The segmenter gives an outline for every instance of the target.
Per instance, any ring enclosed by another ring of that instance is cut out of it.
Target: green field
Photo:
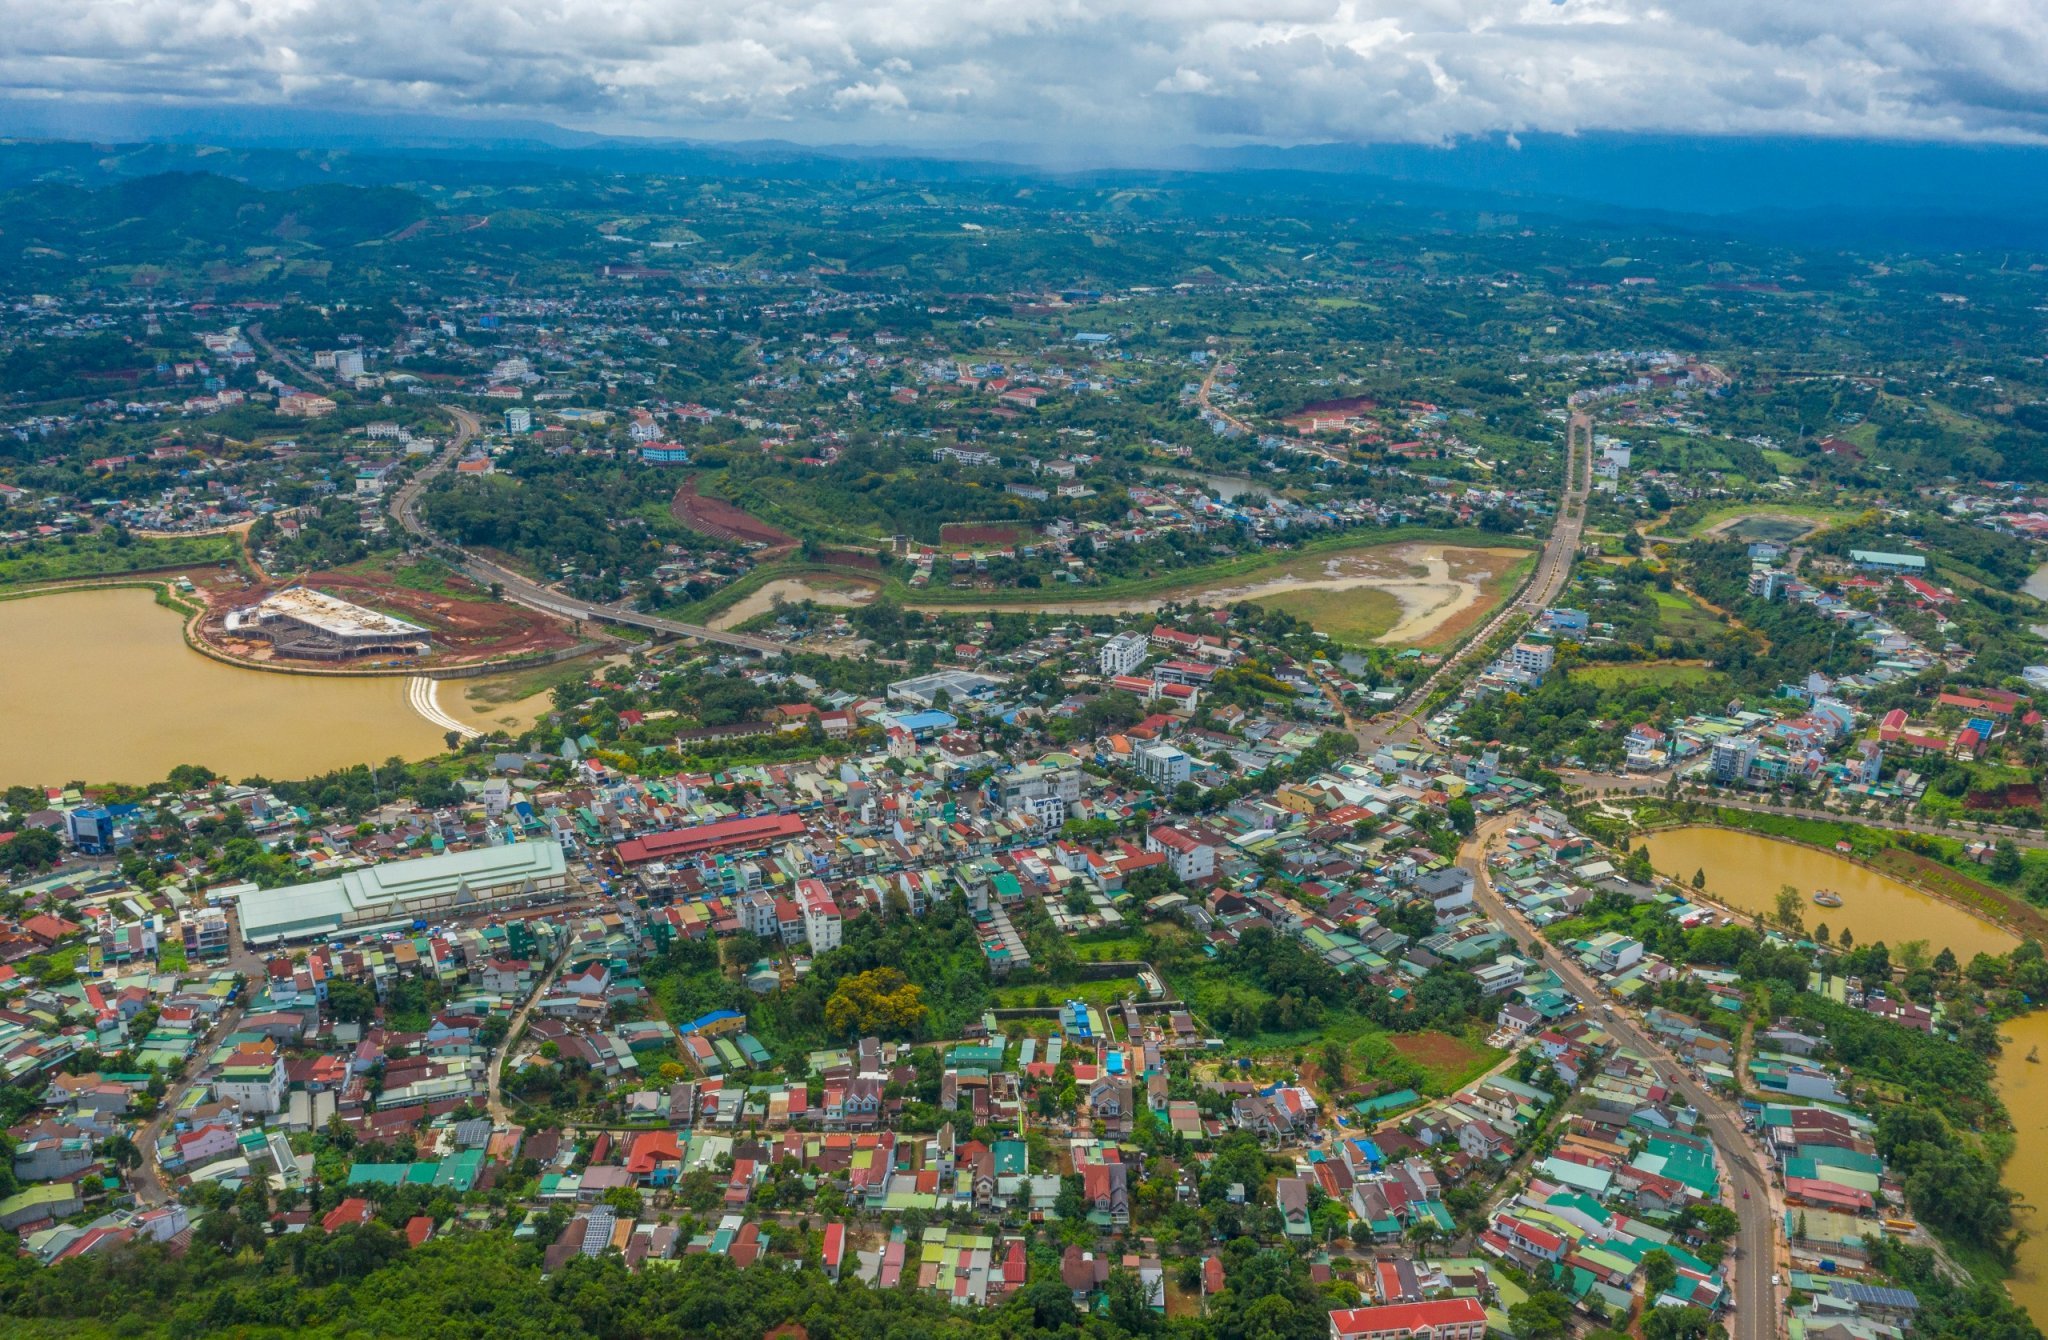
[[[68,544],[48,541],[0,551],[0,587],[79,579],[185,567],[203,568],[234,560],[238,541],[230,535],[160,539],[133,539],[125,545],[116,543],[110,532],[103,531]]]
[[[1717,677],[1716,672],[1705,666],[1668,662],[1647,662],[1631,664],[1591,665],[1572,669],[1569,676],[1572,681],[1593,684],[1603,689],[1645,686],[1672,686],[1693,687],[1707,683]]]
[[[1760,520],[1766,518],[1801,523],[1807,531],[1848,518],[1851,514],[1843,510],[1816,505],[1772,501],[1729,504],[1712,509],[1678,533],[1697,537],[1730,521],[1740,519]],[[1759,536],[1735,538],[1764,538]]]
[[[1399,600],[1388,592],[1367,588],[1340,591],[1296,591],[1260,598],[1257,602],[1261,607],[1290,614],[1340,642],[1362,644],[1375,641],[1399,622],[1402,610]]]
[[[993,993],[997,1008],[1031,1008],[1040,1006],[1042,997],[1054,1007],[1069,999],[1077,999],[1099,1007],[1107,1007],[1128,996],[1146,1000],[1146,993],[1135,977],[1118,977],[1096,981],[1075,983],[1027,984],[997,987]]]
[[[1659,609],[1659,630],[1672,637],[1691,638],[1711,637],[1721,629],[1722,623],[1718,617],[1678,592],[1655,590],[1653,594]]]

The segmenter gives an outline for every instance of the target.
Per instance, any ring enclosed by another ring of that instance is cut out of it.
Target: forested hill
[[[1001,1307],[963,1309],[914,1286],[884,1291],[847,1279],[836,1284],[814,1267],[793,1270],[765,1263],[742,1271],[722,1256],[686,1256],[629,1274],[618,1257],[574,1260],[556,1275],[542,1276],[540,1248],[502,1233],[458,1234],[408,1250],[400,1233],[379,1224],[266,1239],[258,1226],[227,1211],[201,1220],[188,1255],[179,1258],[154,1245],[68,1260],[47,1269],[17,1258],[0,1267],[0,1314],[50,1323],[36,1334],[143,1336],[403,1336],[413,1340],[638,1340],[642,1337],[687,1337],[691,1340],[758,1340],[775,1333],[821,1340],[1034,1340],[1039,1337],[1171,1335],[1316,1340],[1328,1333],[1327,1310],[1353,1299],[1333,1300],[1308,1281],[1306,1260],[1290,1252],[1254,1251],[1246,1240],[1231,1244],[1231,1286],[1200,1320],[1169,1322],[1144,1305],[1136,1275],[1112,1274],[1104,1308],[1086,1318],[1074,1306],[1050,1245],[1033,1248],[1030,1283]],[[807,1229],[794,1223],[767,1233],[801,1237]]]

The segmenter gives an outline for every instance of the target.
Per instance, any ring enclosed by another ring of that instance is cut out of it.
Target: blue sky
[[[1709,5],[1610,0],[715,0],[3,0],[11,36],[0,52],[0,89],[19,97],[183,105],[240,104],[526,116],[591,130],[705,137],[942,145],[997,141],[1089,150],[1107,145],[1350,142],[1446,143],[1477,136],[1608,131],[2043,143],[2048,137],[2048,5],[2030,0],[1724,0]]]

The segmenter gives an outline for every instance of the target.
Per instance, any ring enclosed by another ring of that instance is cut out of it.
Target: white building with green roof
[[[246,942],[264,944],[410,927],[413,921],[454,916],[561,893],[568,885],[567,864],[559,844],[546,840],[507,844],[377,865],[349,871],[337,877],[295,886],[247,891],[236,897],[241,929]]]

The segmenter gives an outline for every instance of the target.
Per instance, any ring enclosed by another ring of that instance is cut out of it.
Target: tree
[[[1641,1330],[1646,1340],[1700,1340],[1707,1335],[1713,1323],[1711,1315],[1704,1309],[1694,1306],[1651,1308],[1642,1321]]]
[[[2014,844],[2008,839],[2000,839],[1995,846],[1987,870],[1993,881],[2004,884],[2012,883],[2020,877],[2023,869],[2022,859]]]
[[[1929,942],[1925,939],[1915,939],[1901,942],[1898,948],[1899,961],[1907,974],[1915,973],[1927,967],[1930,960],[1928,952]]]
[[[887,1034],[901,1037],[915,1032],[928,1015],[921,988],[909,982],[902,972],[894,968],[879,968],[843,977],[825,1004],[825,1025],[837,1035]]]
[[[1695,890],[1704,890],[1706,883],[1704,868],[1697,868],[1691,882],[1691,887]]]
[[[376,1006],[376,999],[372,989],[361,983],[349,980],[336,980],[329,983],[326,1004],[329,1013],[337,1020],[350,1023],[362,1023],[373,1016]]]
[[[1782,886],[1774,898],[1773,921],[1782,928],[1797,933],[1803,930],[1803,911],[1799,891],[1793,886],[1788,884]]]
[[[1326,1083],[1333,1092],[1346,1082],[1346,1059],[1344,1047],[1339,1041],[1333,1039],[1325,1042],[1322,1049],[1320,1060]]]
[[[1660,1249],[1654,1249],[1643,1256],[1642,1263],[1646,1298],[1652,1302],[1672,1287],[1677,1277],[1676,1261],[1668,1253]]]
[[[1138,1274],[1119,1265],[1111,1269],[1105,1282],[1106,1315],[1109,1321],[1124,1334],[1133,1335],[1148,1333],[1156,1327],[1158,1319],[1152,1311],[1145,1284]]]

